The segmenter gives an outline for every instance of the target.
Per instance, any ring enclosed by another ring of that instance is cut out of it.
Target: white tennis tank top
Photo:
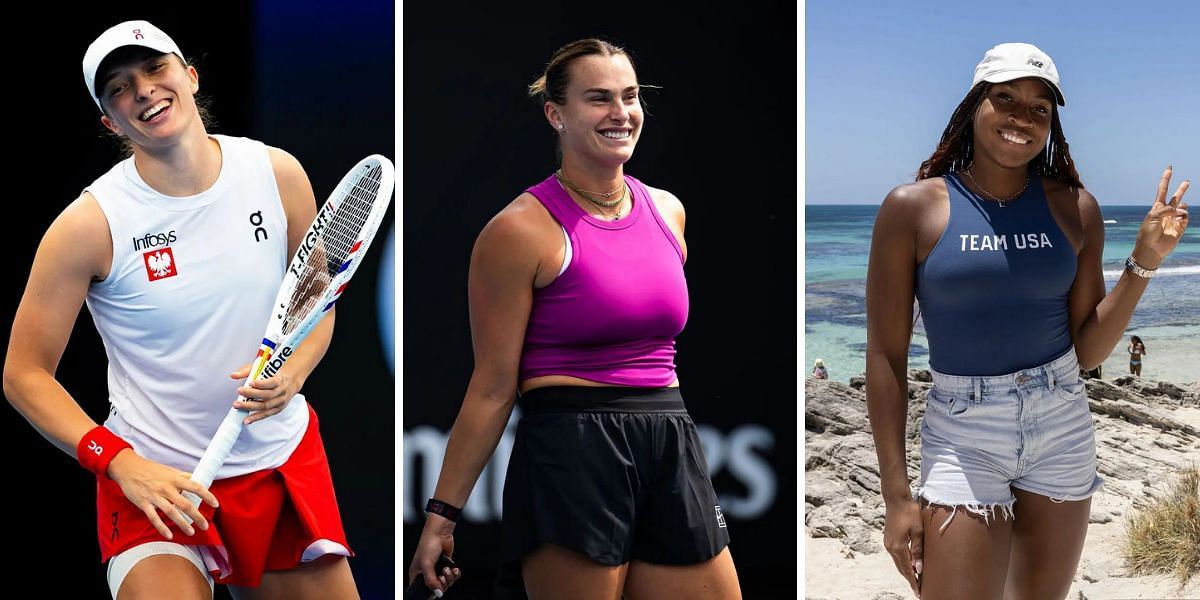
[[[212,135],[221,144],[221,174],[207,191],[188,197],[167,197],[153,190],[139,176],[132,157],[119,163],[85,189],[96,198],[108,221],[113,247],[112,267],[106,280],[91,283],[86,302],[107,351],[110,414],[104,425],[128,441],[140,456],[191,473],[232,404],[243,381],[230,379],[230,373],[254,359],[287,263],[287,223],[266,146],[255,140]],[[281,413],[245,427],[216,478],[226,478],[282,465],[298,444],[307,426],[308,410],[303,395],[296,395]]]

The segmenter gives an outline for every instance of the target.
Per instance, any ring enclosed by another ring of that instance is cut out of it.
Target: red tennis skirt
[[[253,587],[260,585],[263,572],[294,569],[302,560],[306,549],[318,540],[327,540],[343,547],[349,556],[354,556],[345,538],[316,414],[309,405],[309,425],[300,443],[285,463],[279,467],[215,481],[209,489],[218,499],[221,507],[214,509],[203,502],[199,508],[210,524],[208,531],[195,530],[195,535],[189,537],[171,520],[162,518],[173,534],[175,543],[199,546],[206,563],[217,583]],[[97,488],[98,536],[103,562],[128,549],[148,542],[167,541],[154,527],[144,513],[129,501],[116,483],[101,475]]]

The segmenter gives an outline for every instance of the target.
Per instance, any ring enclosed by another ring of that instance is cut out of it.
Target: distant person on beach
[[[823,361],[821,358],[817,358],[814,363],[814,367],[812,373],[812,377],[819,379],[828,379],[828,373]]]
[[[1131,336],[1131,341],[1127,351],[1130,355],[1130,373],[1139,377],[1141,376],[1142,366],[1141,357],[1147,354],[1144,344],[1139,336]]]
[[[927,598],[1064,598],[1071,587],[1087,531],[1091,496],[1103,483],[1097,473],[1094,430],[1079,366],[1095,368],[1114,350],[1154,272],[1178,244],[1187,227],[1186,181],[1168,196],[1172,168],[1166,167],[1119,282],[1107,294],[1102,269],[1104,225],[1096,198],[1081,185],[1057,112],[1066,102],[1054,61],[1034,45],[1009,43],[990,48],[977,66],[969,91],[953,113],[934,153],[921,164],[915,182],[894,188],[883,201],[875,221],[867,277],[867,401],[880,468],[882,495],[886,505],[884,545],[915,593]],[[932,382],[921,428],[921,470],[918,485],[911,489],[906,467],[907,355],[912,333],[914,297],[918,300],[927,335]]]

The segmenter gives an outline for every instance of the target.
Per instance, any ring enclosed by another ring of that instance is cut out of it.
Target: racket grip
[[[434,593],[425,585],[424,574],[419,574],[406,589],[403,595],[403,600],[428,600],[435,597]],[[436,562],[434,568],[435,572],[441,576],[443,568],[457,568],[456,563],[449,557],[443,553]]]
[[[243,427],[243,420],[251,413],[246,410],[234,408],[227,414],[213,438],[192,475],[191,479],[207,488],[211,486],[217,472],[228,457]],[[183,495],[195,506],[199,506],[201,499],[198,495],[185,491]],[[185,514],[184,518],[191,522]]]
[[[423,576],[419,576],[406,589],[403,595],[403,600],[428,600],[436,597],[425,585]]]

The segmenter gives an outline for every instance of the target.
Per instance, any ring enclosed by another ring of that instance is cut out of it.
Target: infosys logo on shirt
[[[133,237],[134,251],[139,251],[154,248],[161,246],[167,246],[175,242],[177,238],[175,230],[170,230],[169,232],[163,233],[149,233],[141,237]]]

